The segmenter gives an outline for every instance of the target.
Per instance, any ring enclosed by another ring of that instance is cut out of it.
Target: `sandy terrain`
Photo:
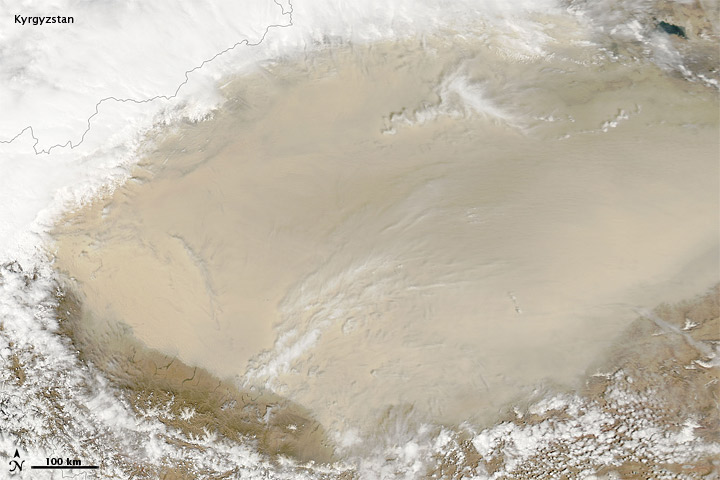
[[[540,383],[572,386],[637,314],[636,308],[692,296],[718,282],[718,172],[717,97],[706,88],[667,77],[652,67],[578,66],[561,61],[509,64],[473,43],[425,47],[409,42],[324,53],[227,84],[228,103],[211,121],[179,127],[162,138],[132,180],[107,197],[68,216],[56,229],[56,267],[76,280],[91,328],[100,332],[122,321],[143,344],[246,386],[265,386],[305,407],[347,447],[389,409],[412,405],[411,415],[448,423],[492,421],[508,402],[527,395]]]

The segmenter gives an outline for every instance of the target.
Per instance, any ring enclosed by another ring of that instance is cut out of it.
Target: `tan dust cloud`
[[[472,43],[449,45],[439,41],[430,48],[409,43],[330,51],[235,81],[225,89],[229,103],[207,122],[182,126],[162,140],[133,180],[108,197],[68,217],[57,229],[57,267],[77,280],[91,316],[129,325],[134,335],[148,346],[247,385],[268,386],[309,409],[322,424],[338,432],[367,429],[388,407],[411,405],[418,416],[444,422],[490,421],[505,403],[528,393],[541,381],[571,385],[636,315],[634,308],[687,297],[717,282],[718,188],[716,96],[696,84],[683,87],[650,67],[630,70],[611,65],[595,69],[547,61],[513,65]],[[337,440],[352,446],[352,434]],[[573,70],[570,83],[561,69]]]

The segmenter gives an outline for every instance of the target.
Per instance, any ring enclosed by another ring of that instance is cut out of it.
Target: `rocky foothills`
[[[14,23],[24,25],[41,25],[61,23],[63,24],[74,23],[74,17],[70,16],[23,16],[17,13],[14,18]]]

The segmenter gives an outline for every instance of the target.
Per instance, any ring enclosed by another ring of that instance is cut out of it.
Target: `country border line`
[[[265,39],[272,28],[287,28],[293,26],[293,6],[290,0],[287,1],[290,8],[286,11],[284,6],[277,0],[272,1],[281,8],[281,14],[290,16],[288,24],[272,24],[267,26],[259,41],[252,43],[247,39],[242,40],[223,50],[217,53],[210,58],[203,61],[198,65],[184,73],[185,80],[179,84],[175,91],[172,95],[158,95],[142,100],[138,100],[130,98],[119,98],[112,96],[105,97],[96,103],[95,107],[95,111],[87,120],[87,127],[81,136],[80,141],[75,144],[70,140],[63,144],[57,144],[38,151],[36,147],[41,140],[35,136],[33,127],[30,125],[24,128],[10,140],[0,140],[0,144],[10,144],[29,130],[32,138],[36,141],[33,145],[33,150],[36,155],[44,153],[49,155],[54,148],[63,148],[68,146],[73,149],[81,145],[91,128],[91,121],[95,116],[99,114],[99,107],[104,103],[110,101],[114,101],[122,103],[133,103],[138,104],[149,103],[159,99],[170,100],[177,97],[182,87],[186,85],[189,81],[189,75],[200,69],[220,56],[244,44],[249,47],[259,46]]]

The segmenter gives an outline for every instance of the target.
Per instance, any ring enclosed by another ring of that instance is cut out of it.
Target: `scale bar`
[[[69,465],[55,466],[33,465],[30,469],[97,469],[100,467],[95,465],[75,466]]]

